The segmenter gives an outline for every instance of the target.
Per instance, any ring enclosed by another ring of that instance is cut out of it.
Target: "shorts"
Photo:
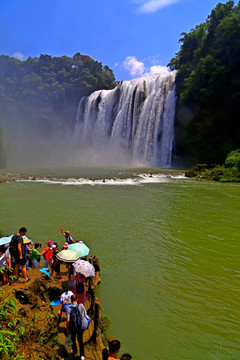
[[[39,265],[38,261],[36,260],[38,259],[34,259],[33,261],[32,259],[32,267],[36,269],[38,269]]]
[[[59,260],[55,265],[53,263],[52,265],[52,269],[57,273],[61,272],[60,271],[60,266],[61,264]]]
[[[15,264],[18,264],[24,266],[22,265],[26,265],[27,261],[25,257],[22,258],[22,259],[15,257]]]
[[[50,267],[51,269],[52,261],[46,260],[45,258],[44,263],[44,267],[46,268]]]

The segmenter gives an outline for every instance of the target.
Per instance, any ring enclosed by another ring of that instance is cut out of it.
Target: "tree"
[[[177,151],[183,155],[192,155],[192,160],[197,162],[222,163],[230,151],[237,148],[240,142],[240,122],[239,118],[240,108],[240,69],[239,65],[240,53],[240,5],[234,6],[234,1],[229,1],[225,4],[218,4],[212,11],[205,23],[198,25],[188,33],[184,33],[180,40],[181,46],[179,51],[169,64],[171,69],[178,70],[176,78],[176,90],[178,98],[176,110],[176,122],[178,130]]]

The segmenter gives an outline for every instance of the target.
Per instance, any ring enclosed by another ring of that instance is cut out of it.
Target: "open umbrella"
[[[79,257],[83,257],[88,255],[90,250],[83,242],[79,242],[69,245],[68,249],[76,252],[79,256]]]
[[[78,259],[73,265],[74,268],[76,272],[81,274],[85,276],[85,277],[94,276],[95,276],[95,270],[94,266],[87,261]]]
[[[75,251],[67,249],[68,250],[63,250],[57,253],[56,256],[60,261],[67,262],[75,262],[80,257]]]
[[[0,240],[0,246],[3,245],[10,243],[11,239],[13,235],[6,237],[1,237]]]
[[[3,245],[10,243],[11,240],[13,236],[13,233],[12,235],[5,237],[1,237],[0,240],[0,246]],[[31,242],[33,241],[28,238],[27,237],[25,234],[23,237],[23,244],[29,243],[33,243]]]

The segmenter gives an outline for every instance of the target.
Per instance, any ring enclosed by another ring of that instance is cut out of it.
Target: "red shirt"
[[[43,257],[44,255],[45,260],[50,261],[54,260],[53,259],[53,249],[49,249],[51,248],[48,246],[44,248],[43,253]]]

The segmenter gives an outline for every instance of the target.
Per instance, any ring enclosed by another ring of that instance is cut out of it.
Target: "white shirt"
[[[61,295],[60,299],[63,303],[64,300],[65,304],[71,304],[71,296],[74,295],[72,291],[67,291],[69,292],[65,292]]]

